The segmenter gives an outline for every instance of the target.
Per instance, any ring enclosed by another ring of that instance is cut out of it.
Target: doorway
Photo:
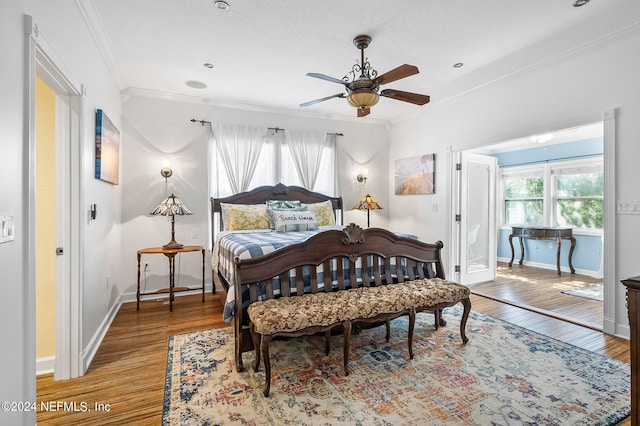
[[[38,77],[53,91],[55,98],[55,201],[55,250],[58,255],[55,259],[55,357],[53,363],[54,380],[78,377],[84,373],[81,354],[82,348],[81,311],[82,254],[83,250],[81,221],[82,215],[82,143],[83,121],[83,90],[81,85],[73,80],[39,30],[31,16],[25,14],[27,76],[25,80],[28,106],[27,121],[29,150],[32,154],[29,164],[30,183],[28,202],[29,233],[29,281],[34,299],[28,300],[24,310],[33,321],[30,332],[36,335],[35,280],[36,271],[35,248],[37,239],[35,230],[36,214],[36,124],[36,82]],[[37,354],[33,353],[34,361]]]
[[[568,270],[558,277],[550,270],[555,269],[555,261],[547,265],[524,261],[524,267],[515,263],[510,269],[507,264],[510,256],[504,254],[504,243],[501,251],[500,245],[511,232],[509,227],[505,225],[505,201],[502,196],[504,189],[499,179],[497,187],[497,232],[493,235],[497,242],[498,258],[496,265],[497,277],[495,281],[478,284],[478,294],[485,293],[491,298],[557,317],[611,333],[615,331],[614,319],[615,315],[615,275],[611,266],[615,255],[614,251],[607,251],[607,247],[612,247],[615,235],[615,204],[613,195],[615,186],[613,171],[615,163],[615,136],[614,130],[615,110],[604,112],[601,121],[594,120],[591,125],[578,125],[554,132],[555,141],[538,150],[550,150],[550,145],[559,145],[553,149],[562,149],[562,144],[567,144],[573,141],[587,145],[584,141],[596,138],[601,142],[600,152],[595,154],[587,149],[583,154],[572,154],[583,159],[593,158],[599,155],[602,160],[601,172],[604,177],[603,187],[603,197],[600,197],[600,207],[605,216],[600,230],[592,231],[578,228],[576,232],[590,234],[598,239],[597,260],[598,267],[591,271],[579,270],[577,275],[570,274]],[[539,303],[535,295],[524,296],[513,291],[516,282],[524,283],[526,288],[531,289],[542,287],[528,282],[537,280],[549,285],[559,295],[561,290],[603,282],[603,301],[599,302],[575,298],[572,309],[566,309],[557,315],[548,307],[558,302],[559,297],[550,297],[551,289],[546,296],[548,305],[542,308],[534,306]],[[533,143],[528,137],[499,144],[484,146],[468,150],[474,154],[493,155],[504,152],[512,156],[514,151],[530,149]],[[599,317],[596,321],[586,319],[580,314],[576,314],[573,308],[598,302]],[[467,244],[460,233],[453,238],[458,244],[457,254],[459,262],[464,255]],[[561,222],[548,220],[551,216],[550,205],[543,212],[546,226],[564,226]],[[525,153],[530,158],[535,158],[531,150]],[[538,278],[526,275],[537,271]],[[464,194],[455,194],[453,202],[457,196],[464,197]],[[470,286],[474,292],[475,285],[472,281]],[[545,191],[549,191],[551,186],[545,186]],[[583,244],[582,256],[587,246]],[[454,189],[459,191],[458,185],[453,185]],[[554,173],[558,174],[560,169],[554,169]],[[510,280],[512,284],[503,284]]]

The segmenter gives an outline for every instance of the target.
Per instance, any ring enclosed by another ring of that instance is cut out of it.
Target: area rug
[[[582,287],[568,290],[563,290],[560,292],[569,295],[576,296],[593,300],[603,301],[604,296],[603,295],[604,290],[602,283],[598,283],[591,285]]]
[[[472,311],[467,326],[468,345],[462,345],[459,330],[460,308],[445,309],[446,325],[435,332],[431,313],[417,314],[414,342],[414,360],[409,360],[407,350],[407,320],[402,318],[392,321],[391,342],[386,344],[384,327],[365,330],[352,337],[349,377],[342,374],[342,336],[333,336],[330,356],[324,356],[324,338],[309,337],[271,342],[272,382],[270,397],[263,397],[264,366],[257,372],[252,371],[253,351],[244,355],[246,372],[235,372],[232,328],[217,329],[172,336],[169,341],[162,425],[501,425],[613,425],[630,415],[630,367],[626,363],[575,347],[497,319]]]

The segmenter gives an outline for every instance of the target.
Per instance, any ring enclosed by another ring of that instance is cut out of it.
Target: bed
[[[248,206],[263,205],[269,201],[275,200],[280,201],[299,201],[305,204],[312,204],[325,203],[331,206],[334,224],[339,225],[343,224],[343,216],[342,212],[343,206],[341,197],[334,197],[311,191],[298,186],[288,186],[281,183],[272,186],[268,185],[258,187],[252,190],[221,198],[210,198],[211,207],[212,257],[212,264],[213,294],[218,287],[227,293],[232,279],[228,272],[232,270],[233,257],[227,256],[220,260],[220,254],[216,245],[219,237],[230,234],[230,220],[223,212],[224,205],[243,205]],[[307,233],[308,235],[293,233],[281,233],[282,238],[280,242],[273,238],[269,238],[270,230],[263,229],[257,232],[250,230],[235,231],[235,235],[240,235],[236,244],[243,244],[242,240],[251,241],[253,233],[258,234],[256,238],[263,241],[262,247],[253,247],[248,251],[253,251],[254,255],[256,250],[261,250],[261,254],[265,254],[288,245],[300,242],[300,235],[304,240],[314,232]],[[331,224],[328,228],[323,227],[322,229],[331,229]]]
[[[293,266],[296,261],[296,249],[331,252],[331,248],[305,244],[311,241],[324,241],[313,237],[326,231],[342,231],[345,227],[342,223],[342,199],[312,192],[300,187],[280,184],[273,186],[262,186],[249,191],[222,198],[211,198],[212,242],[212,266],[213,290],[222,289],[225,293],[224,321],[233,323],[235,332],[237,354],[253,350],[253,343],[250,337],[246,309],[251,300],[257,300],[249,294],[249,286],[234,288],[235,273],[239,262],[253,262],[257,259],[269,258],[273,254],[287,248]],[[312,278],[308,272],[293,268],[285,274],[278,270],[274,275],[276,296],[294,294],[310,291],[311,285],[318,286],[325,291],[335,290],[340,282],[341,286],[380,276],[386,283],[401,282],[416,271],[407,271],[406,260],[396,254],[387,258],[387,251],[380,253],[373,253],[374,259],[360,258],[352,262],[348,257],[337,257],[320,266]],[[230,224],[234,222],[228,210],[231,205],[238,209],[251,206],[258,208],[268,202],[273,201],[298,201],[306,206],[319,205],[330,207],[333,220],[329,223],[323,222],[317,229],[303,230],[295,232],[275,232],[270,229],[238,229]],[[427,251],[429,262],[424,263],[424,276],[445,278],[439,256],[439,250],[435,254],[432,246],[418,242],[419,247]],[[417,238],[406,234],[396,234],[401,244],[410,244],[413,248]],[[299,288],[296,274],[305,274],[303,288]],[[271,294],[257,298],[270,298]],[[365,244],[365,251],[370,248]]]

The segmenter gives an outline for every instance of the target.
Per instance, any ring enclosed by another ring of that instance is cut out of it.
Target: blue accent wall
[[[602,257],[602,237],[589,235],[573,235],[576,239],[576,244],[572,258],[573,265],[576,270],[599,271]],[[533,262],[543,264],[548,264],[554,268],[556,264],[557,246],[557,242],[550,240],[533,240],[523,239],[523,243],[525,247],[525,262]],[[512,229],[500,229],[498,241],[498,258],[511,259],[511,250],[508,238]],[[561,255],[560,262],[561,266],[568,266],[568,254],[570,247],[570,241],[566,240],[561,240]],[[518,237],[513,239],[514,253],[514,265],[518,264],[521,253],[520,246]]]
[[[601,137],[560,144],[555,144],[522,150],[506,152],[492,155],[498,159],[498,164],[503,167],[515,166],[541,162],[549,162],[603,155],[604,146],[603,139]],[[575,269],[589,271],[599,271],[602,257],[602,237],[591,235],[575,235],[576,244],[572,258],[572,262]],[[555,268],[557,251],[557,242],[548,240],[530,240],[524,239],[525,253],[525,261],[547,264]],[[498,243],[498,258],[511,259],[511,251],[508,239],[512,229],[500,229]],[[568,254],[570,246],[570,241],[564,239],[561,243],[561,266],[568,266]],[[518,262],[521,254],[519,241],[516,237],[513,241],[514,247],[514,265]]]
[[[603,155],[603,138],[594,138],[566,143],[543,146],[522,150],[506,152],[492,155],[498,159],[498,165],[505,167],[514,166],[540,162],[554,161],[591,156]]]

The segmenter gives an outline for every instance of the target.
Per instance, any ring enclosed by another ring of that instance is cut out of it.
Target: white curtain
[[[313,132],[293,130],[285,130],[285,141],[291,153],[297,173],[304,188],[310,190],[314,189],[322,161],[322,157],[326,147],[335,148],[336,136],[320,132]]]
[[[225,171],[231,187],[232,193],[242,192],[248,190],[266,137],[267,128],[251,126],[247,126],[213,123],[211,125],[216,152],[224,165]]]

